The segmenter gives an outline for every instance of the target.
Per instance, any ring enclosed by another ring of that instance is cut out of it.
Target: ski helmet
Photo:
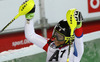
[[[70,28],[66,20],[61,20],[54,28],[53,32],[52,37],[57,37],[55,38],[59,41],[65,41],[65,43],[69,43],[68,42],[70,38],[71,29]]]

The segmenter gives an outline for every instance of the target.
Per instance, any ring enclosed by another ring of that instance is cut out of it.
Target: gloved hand
[[[25,18],[29,20],[33,18],[34,16],[35,8],[35,4],[31,11],[26,14],[25,13]]]
[[[77,22],[77,24],[76,28],[80,28],[82,25],[83,18],[81,12],[77,10],[76,10],[74,14],[74,16]]]

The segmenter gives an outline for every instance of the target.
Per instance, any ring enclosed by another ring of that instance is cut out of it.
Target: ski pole
[[[27,14],[30,10],[31,11],[35,4],[33,0],[28,0],[24,2],[23,3],[19,8],[19,13],[6,25],[0,32],[0,33],[6,29],[10,24],[20,16],[23,15]]]

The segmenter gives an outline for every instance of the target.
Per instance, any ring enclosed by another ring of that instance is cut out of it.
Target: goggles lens
[[[65,39],[65,37],[61,34],[58,32],[56,31],[54,32],[52,37],[57,39],[59,41],[64,41]]]

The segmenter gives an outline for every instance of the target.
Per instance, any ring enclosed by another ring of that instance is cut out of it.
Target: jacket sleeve
[[[28,40],[41,48],[44,48],[42,49],[47,50],[48,46],[47,45],[47,39],[35,33],[33,21],[33,19],[29,20],[31,21],[26,21],[25,24],[25,36]]]
[[[83,33],[82,26],[81,28],[77,28],[75,31],[75,36],[74,49],[74,54],[73,52],[75,60],[73,61],[78,62],[80,62],[81,59],[84,51],[84,47],[83,38]]]
[[[83,37],[83,32],[82,27],[75,29],[75,35],[78,39],[79,38]]]

